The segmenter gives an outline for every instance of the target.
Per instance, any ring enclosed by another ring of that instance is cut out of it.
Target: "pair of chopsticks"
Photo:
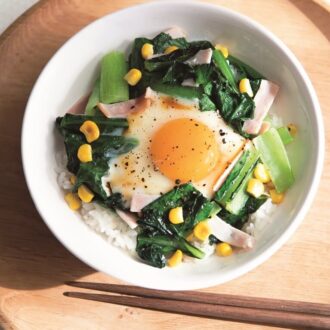
[[[165,291],[148,289],[132,286],[83,282],[69,282],[65,284],[70,286],[106,292],[115,293],[115,295],[75,292],[64,292],[65,296],[96,301],[141,308],[173,313],[219,319],[232,321],[267,325],[300,329],[330,329],[330,304],[326,304],[262,298],[233,295],[218,294],[194,291]]]

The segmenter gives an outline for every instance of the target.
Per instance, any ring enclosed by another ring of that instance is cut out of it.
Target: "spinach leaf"
[[[185,184],[176,187],[142,209],[141,216],[138,222],[140,231],[138,238],[137,251],[141,258],[150,264],[157,267],[163,267],[165,264],[166,255],[178,249],[182,250],[186,254],[198,258],[202,258],[205,254],[185,240],[185,238],[199,222],[203,221],[217,213],[221,209],[215,201],[209,201],[197,190],[190,184]],[[183,208],[184,223],[180,224],[174,225],[169,221],[168,216],[170,210],[179,206]]]
[[[185,38],[179,38],[173,39],[170,35],[163,32],[159,34],[152,40],[152,43],[154,47],[154,51],[156,54],[161,53],[163,53],[167,47],[172,46],[176,46],[179,48],[183,49],[188,48],[189,44]]]
[[[97,125],[100,131],[101,136],[108,135],[113,135],[114,132],[120,128],[124,129],[128,128],[128,122],[126,118],[108,118],[102,115],[96,115],[92,116],[86,115],[79,115],[67,114],[62,117],[57,117],[57,125],[60,130],[68,130],[76,133],[80,133],[80,127],[85,121],[89,120],[94,121]]]
[[[221,211],[217,214],[220,218],[236,228],[241,229],[248,219],[249,215],[255,212],[266,202],[267,198],[267,196],[263,195],[262,197],[256,198],[250,195],[244,207],[241,212],[237,215],[233,214],[229,212],[225,209],[221,209]]]
[[[66,114],[64,117],[58,117],[56,120],[56,127],[63,136],[68,160],[67,166],[68,170],[76,175],[77,181],[73,189],[75,192],[80,185],[84,184],[90,188],[96,195],[96,200],[100,199],[110,206],[115,204],[113,196],[110,201],[102,184],[102,178],[109,169],[108,161],[112,158],[124,153],[126,153],[133,149],[138,143],[137,139],[122,137],[123,130],[128,127],[128,123],[126,119],[120,118],[108,118],[99,114],[94,116]],[[84,135],[80,131],[80,126],[87,120],[91,120],[95,122],[100,130],[100,137],[95,141],[91,143],[93,159],[93,161],[85,163],[81,163],[77,156],[78,149],[83,144],[87,143]],[[117,198],[116,203],[120,204]]]
[[[101,137],[97,140],[91,144],[92,148],[93,158],[97,159],[101,159],[109,160],[121,154],[126,153],[130,151],[138,145],[138,140],[134,138],[127,138],[123,136],[113,136],[111,137]]]
[[[107,194],[103,187],[102,182],[102,178],[108,169],[108,164],[106,160],[102,159],[98,159],[91,162],[85,163],[81,163],[78,170],[76,174],[77,180],[73,189],[75,192],[80,185],[84,184],[104,200],[107,199]]]
[[[205,94],[203,94],[201,98],[199,100],[199,107],[201,111],[214,111],[216,110],[216,106],[215,105],[211,100],[209,96]]]

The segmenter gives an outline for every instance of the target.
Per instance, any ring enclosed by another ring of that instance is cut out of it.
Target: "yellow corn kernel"
[[[265,164],[258,163],[254,171],[254,177],[259,180],[263,183],[267,183],[271,181],[271,179],[269,173],[264,165]]]
[[[146,43],[142,46],[141,50],[141,54],[144,59],[149,59],[154,53],[153,45],[149,43]]]
[[[75,184],[77,180],[76,176],[74,175],[73,174],[70,178],[70,182],[72,185],[76,185]]]
[[[207,222],[208,221],[202,221],[195,226],[193,232],[194,236],[201,241],[205,241],[209,236],[211,233],[211,229]]]
[[[88,143],[90,143],[98,139],[100,135],[100,132],[98,127],[96,123],[90,120],[87,120],[81,125],[79,130],[84,134],[86,139]]]
[[[91,145],[87,144],[84,144],[80,146],[77,153],[77,156],[80,161],[84,163],[92,161],[92,150]]]
[[[297,128],[294,124],[290,124],[287,126],[289,131],[292,136],[295,136],[297,133]]]
[[[165,54],[169,54],[177,50],[179,48],[176,46],[170,46],[166,48],[164,52]]]
[[[272,203],[276,204],[280,204],[283,200],[284,199],[284,195],[283,193],[279,193],[274,189],[272,189],[269,191],[272,202]]]
[[[94,193],[86,186],[84,185],[80,185],[78,189],[78,195],[81,200],[86,203],[90,203],[94,197]]]
[[[225,257],[230,256],[233,252],[231,245],[230,245],[227,243],[218,243],[216,246],[216,254],[219,256]]]
[[[239,89],[241,93],[245,93],[249,95],[251,97],[253,97],[253,92],[251,87],[250,82],[248,78],[243,78],[239,83]]]
[[[254,178],[251,178],[248,182],[247,188],[247,192],[253,196],[257,198],[261,196],[264,192],[264,187],[263,183],[259,180]]]
[[[215,46],[215,50],[216,49],[222,52],[223,56],[226,58],[228,57],[229,53],[228,48],[225,46],[220,44],[216,44]]]
[[[76,210],[80,209],[81,205],[81,202],[77,195],[70,192],[71,193],[67,193],[64,198],[71,210]]]
[[[135,68],[134,68],[130,70],[129,71],[124,77],[124,78],[128,83],[129,85],[134,86],[139,82],[142,77],[142,74],[140,70]]]
[[[186,238],[187,241],[189,242],[193,241],[194,237],[194,236],[193,232],[189,234]]]
[[[176,252],[169,258],[167,262],[169,267],[173,267],[177,266],[182,262],[183,254],[181,250],[176,250]]]
[[[182,207],[178,207],[171,209],[169,213],[169,221],[173,224],[179,224],[184,222],[183,214],[183,210]]]

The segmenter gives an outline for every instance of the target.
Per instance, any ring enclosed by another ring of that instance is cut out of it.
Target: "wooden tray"
[[[0,38],[0,120],[1,156],[0,168],[2,173],[0,195],[0,325],[9,329],[168,329],[174,328],[205,329],[242,329],[242,324],[203,319],[71,299],[62,296],[62,292],[68,288],[63,285],[64,281],[81,279],[92,281],[119,283],[115,279],[96,272],[75,258],[57,241],[46,227],[35,209],[24,181],[20,156],[20,131],[25,105],[32,87],[40,72],[54,52],[71,36],[91,21],[108,13],[144,1],[136,0],[70,0],[43,0],[18,19]],[[328,216],[330,189],[330,164],[327,158],[319,191],[307,218],[286,245],[269,260],[250,273],[225,285],[211,288],[206,291],[330,303],[330,224]],[[330,124],[329,104],[330,79],[329,14],[325,8],[307,0],[249,0],[218,0],[213,2],[238,11],[258,21],[272,31],[290,47],[302,63],[313,81],[322,106],[326,129]],[[244,329],[266,328],[244,324]]]

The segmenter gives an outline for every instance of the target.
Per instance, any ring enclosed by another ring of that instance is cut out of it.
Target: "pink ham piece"
[[[210,64],[212,57],[212,53],[213,53],[211,48],[207,48],[209,49],[204,49],[200,50],[192,57],[188,59],[185,63],[193,66],[195,65]]]
[[[108,118],[126,118],[130,114],[138,112],[143,111],[150,106],[151,99],[155,97],[155,92],[148,87],[144,95],[138,98],[129,100],[127,101],[110,104],[98,103],[97,105],[100,111]]]
[[[181,28],[177,26],[174,26],[164,31],[164,33],[169,34],[173,39],[180,38],[185,38],[186,36],[186,35],[185,31]]]
[[[119,217],[132,229],[135,229],[137,226],[137,219],[135,215],[129,212],[116,209],[116,212]]]
[[[160,195],[150,195],[142,193],[136,193],[132,195],[130,210],[132,212],[140,212],[144,207],[160,197]]]
[[[279,90],[279,86],[269,81],[265,80],[261,80],[261,83],[259,89],[254,98],[255,106],[254,115],[253,119],[246,120],[243,126],[243,131],[249,134],[257,135],[261,128],[263,121],[267,114]]]
[[[84,114],[86,106],[87,105],[90,94],[91,93],[88,93],[80,98],[71,106],[67,112],[67,113],[72,114]]]
[[[255,238],[246,233],[230,225],[215,215],[214,217],[207,222],[211,228],[212,234],[220,240],[224,242],[228,243],[234,246],[246,249],[252,249],[255,243]]]

